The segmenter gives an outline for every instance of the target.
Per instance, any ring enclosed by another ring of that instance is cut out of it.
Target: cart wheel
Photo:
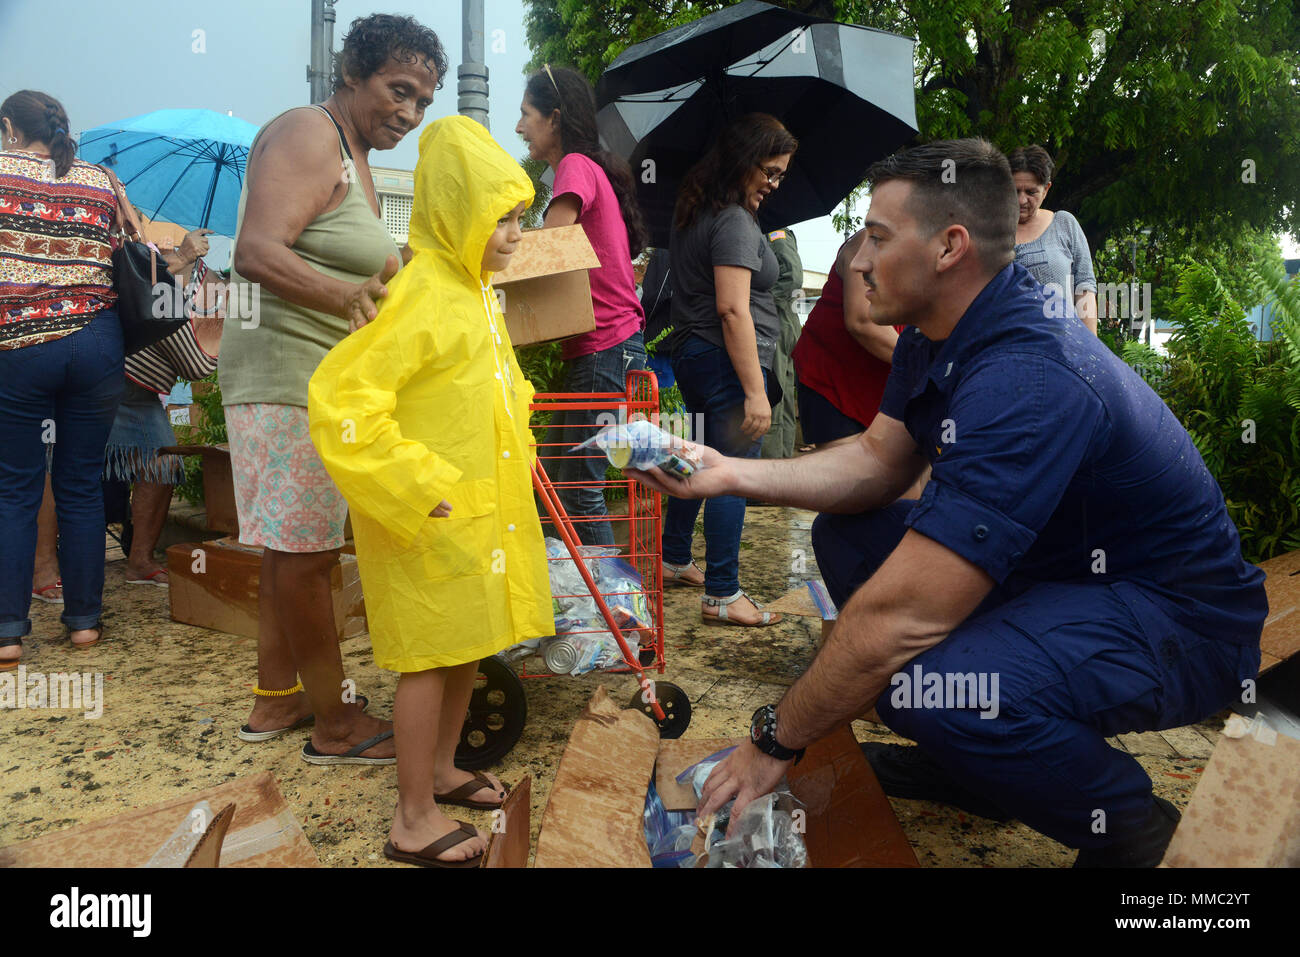
[[[628,707],[639,710],[658,725],[661,738],[668,739],[679,738],[688,728],[691,717],[691,707],[689,699],[683,690],[674,684],[662,681],[654,681],[654,692],[665,714],[664,720],[660,721],[655,719],[652,706],[643,700],[643,691],[637,690]]]
[[[512,668],[498,656],[481,659],[455,758],[455,766],[464,770],[478,770],[493,765],[513,748],[522,734],[527,714],[526,699],[522,682]]]

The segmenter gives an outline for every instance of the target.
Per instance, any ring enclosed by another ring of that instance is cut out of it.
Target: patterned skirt
[[[241,543],[266,547],[279,551],[302,553],[326,551],[343,546],[347,508],[346,501],[327,473],[310,439],[307,408],[263,403],[229,405],[225,409]]]

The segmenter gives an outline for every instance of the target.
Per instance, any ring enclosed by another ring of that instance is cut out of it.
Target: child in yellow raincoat
[[[486,843],[476,828],[444,816],[437,804],[495,809],[505,794],[495,777],[458,770],[452,764],[480,659],[530,637],[554,632],[545,550],[531,487],[529,405],[534,391],[517,364],[489,277],[506,266],[521,236],[518,219],[534,194],[529,178],[482,126],[462,115],[435,121],[421,136],[409,237],[414,257],[391,282],[376,319],[343,340],[322,361],[308,384],[311,436],[325,466],[349,503],[376,664],[400,672],[394,711],[399,800],[385,856],[427,866],[476,866]]]

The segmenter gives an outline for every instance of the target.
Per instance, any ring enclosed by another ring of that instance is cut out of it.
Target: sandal
[[[446,868],[467,868],[479,866],[483,856],[482,852],[472,857],[458,861],[441,860],[436,856],[463,842],[477,836],[477,829],[463,821],[456,821],[460,828],[436,840],[418,852],[407,852],[397,850],[389,839],[383,849],[384,856],[391,860],[425,867]]]
[[[21,657],[10,660],[0,660],[0,672],[10,671],[16,669],[21,661]],[[21,649],[22,645],[22,637],[15,637],[13,638],[0,638],[0,647],[8,647],[16,645]]]
[[[314,714],[310,713],[292,724],[283,728],[265,731],[253,731],[248,724],[242,725],[236,734],[240,739],[247,742],[263,742],[280,736],[297,729],[312,726],[315,720]],[[369,700],[365,695],[357,695],[356,702],[364,712],[368,706]]]
[[[476,772],[473,779],[445,794],[434,794],[435,802],[441,806],[449,805],[478,810],[495,810],[501,807],[501,802],[495,803],[467,800],[471,795],[484,788],[495,789],[495,785],[483,774]],[[501,789],[508,793],[509,787],[503,784]]]
[[[325,766],[348,764],[363,765],[388,765],[395,764],[397,760],[396,756],[383,758],[377,757],[363,757],[362,753],[381,742],[393,738],[394,732],[391,728],[362,742],[340,755],[327,755],[316,750],[309,740],[304,746],[301,753],[303,760],[311,764]]]
[[[661,562],[663,569],[663,586],[675,585],[698,588],[704,586],[704,581],[695,582],[684,578],[683,574],[687,569],[692,568],[703,573],[693,561],[683,565],[675,565],[665,561]]]
[[[168,571],[164,568],[160,568],[144,578],[136,579],[127,579],[126,584],[152,585],[165,588],[169,587]],[[163,580],[159,580],[159,576],[163,576]]]
[[[94,630],[98,632],[97,637],[91,641],[79,643],[71,640],[71,634],[73,629],[65,625],[65,633],[64,637],[67,638],[74,649],[83,650],[97,645],[103,637],[103,628],[102,621],[98,621],[93,627],[86,629],[74,629],[76,630]]]
[[[52,604],[64,604],[64,598],[60,595],[56,597],[51,597],[48,593],[53,590],[62,588],[63,584],[61,578],[54,583],[40,588],[33,587],[32,592],[32,598],[39,601]]]
[[[748,598],[743,589],[728,597],[720,598],[704,595],[703,602],[705,606],[717,608],[717,615],[711,616],[702,613],[702,619],[705,625],[727,625],[737,627],[761,627],[779,623],[783,618],[782,614],[762,611],[762,604],[750,599],[756,609],[761,610],[761,620],[753,623],[737,621],[730,618],[728,612],[728,606],[743,597]]]

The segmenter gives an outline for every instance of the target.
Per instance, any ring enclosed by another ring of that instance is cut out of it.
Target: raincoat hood
[[[415,183],[414,200],[409,229],[409,244],[416,253],[430,251],[459,265],[469,279],[486,282],[492,274],[482,269],[482,255],[499,219],[519,203],[531,204],[534,194],[532,183],[517,161],[505,152],[482,125],[467,117],[458,115],[435,120],[419,139],[419,158],[414,174]]]

